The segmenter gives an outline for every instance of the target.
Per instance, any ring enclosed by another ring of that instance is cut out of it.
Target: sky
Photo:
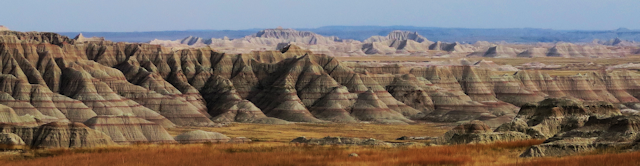
[[[287,28],[312,28],[337,25],[350,26],[391,26],[396,25],[426,27],[465,28],[538,28],[562,30],[611,30],[619,28],[640,29],[640,0],[434,0],[261,0],[57,0],[3,0],[0,9],[0,24],[17,31],[86,32],[119,32],[185,30],[233,30],[259,28],[274,28],[280,26]]]

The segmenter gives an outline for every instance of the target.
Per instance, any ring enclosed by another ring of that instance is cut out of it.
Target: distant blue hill
[[[527,28],[489,29],[455,28],[421,27],[407,26],[327,26],[316,28],[301,28],[296,30],[314,32],[321,35],[328,36],[335,36],[345,39],[353,39],[361,41],[375,35],[385,36],[390,32],[394,30],[400,30],[415,31],[433,41],[472,43],[478,41],[484,41],[497,42],[501,41],[523,43],[548,42],[573,42],[584,43],[593,41],[594,39],[607,40],[618,38],[631,41],[640,41],[640,30],[631,30],[623,28],[615,30],[594,31],[578,30],[559,30]],[[107,40],[131,42],[147,42],[154,39],[169,40],[175,40],[184,38],[188,36],[193,36],[205,38],[221,38],[226,36],[232,39],[239,38],[253,34],[262,29],[248,29],[246,30],[205,30],[171,31],[137,32],[82,32],[84,36],[88,37],[95,36],[105,37]],[[81,32],[60,32],[60,34],[72,37]]]

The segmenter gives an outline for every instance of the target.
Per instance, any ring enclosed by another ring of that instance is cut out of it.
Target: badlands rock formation
[[[196,130],[192,131],[186,132],[175,137],[175,140],[180,143],[186,144],[201,143],[246,143],[251,142],[251,140],[247,138],[243,137],[238,137],[230,138],[223,134],[215,132],[210,132],[199,130]]]
[[[29,114],[25,114],[21,116],[18,115],[14,109],[5,105],[0,105],[0,122],[3,124],[11,125],[28,126],[37,126],[38,124],[33,116]],[[17,105],[13,107],[19,107],[19,105]]]
[[[611,39],[607,41],[602,41],[594,40],[594,43],[596,43],[608,46],[640,46],[640,43],[639,43],[635,41],[631,41],[623,40],[619,38],[614,38],[616,39]]]
[[[81,33],[77,35],[74,39],[78,42],[95,41],[93,42],[101,41],[105,41],[104,37],[89,37],[91,38],[84,37],[82,33]]]
[[[559,156],[576,154],[598,149],[616,148],[631,148],[637,140],[636,136],[638,132],[635,125],[640,118],[636,115],[623,115],[613,104],[606,102],[583,102],[574,98],[568,98],[552,98],[546,99],[536,104],[530,104],[523,106],[518,115],[512,122],[503,124],[495,130],[498,132],[518,132],[529,135],[533,138],[539,138],[547,139],[543,144],[533,146],[524,152],[521,156],[526,157]]]
[[[0,150],[6,150],[23,149],[26,145],[26,144],[18,135],[11,133],[0,133]]]
[[[109,145],[113,145],[114,143],[109,136],[102,132],[94,130],[81,123],[73,123],[54,122],[34,127],[20,126],[5,124],[0,124],[0,133],[12,133],[18,135],[29,147],[44,148],[68,148],[91,147],[96,147]]]
[[[9,31],[10,29],[8,27],[1,25],[0,26],[0,31]]]
[[[638,150],[638,135],[640,132],[637,125],[640,121],[640,116],[636,115],[623,116],[603,117],[592,116],[583,122],[584,124],[571,130],[559,133],[548,139],[542,144],[533,146],[523,152],[520,157],[536,157],[573,155],[598,150],[606,150],[610,149],[615,150]]]
[[[508,47],[502,46],[498,45],[500,46],[495,46],[488,49],[484,55],[484,57],[502,58],[511,57],[516,57],[519,53],[520,51]]]
[[[446,133],[441,139],[441,143],[450,144],[458,144],[481,143],[490,143],[500,141],[512,141],[527,140],[533,138],[526,134],[519,132],[510,131],[502,132],[493,132],[490,127],[486,124],[480,121],[475,120],[455,127],[451,130]]]
[[[416,32],[402,31],[393,31],[385,37],[381,36],[373,36],[370,38],[365,40],[362,49],[366,54],[380,54],[385,55],[406,54],[425,53],[429,50],[429,46],[434,42],[429,41],[424,37],[420,35]]]
[[[472,47],[471,45],[465,44],[461,44],[457,42],[451,43],[447,43],[438,41],[429,46],[430,51],[431,50],[440,51],[444,51],[454,53],[458,53],[462,55],[469,54],[467,53],[472,53],[476,48]]]
[[[197,37],[190,36],[183,39],[174,41],[158,40],[151,41],[150,44],[159,44],[165,46],[180,48],[197,47],[209,46],[219,51],[227,53],[248,53],[253,51],[276,50],[277,45],[283,43],[290,44],[294,44],[306,49],[313,51],[315,53],[336,56],[365,56],[364,52],[361,49],[361,42],[352,40],[343,40],[336,37],[327,37],[310,32],[302,31],[298,31],[291,29],[286,29],[278,28],[276,29],[267,29],[260,31],[255,34],[241,38],[231,40],[227,38],[218,39],[214,38],[210,39],[204,39]]]
[[[193,131],[187,132],[179,135],[175,137],[175,140],[180,143],[186,144],[195,143],[226,143],[232,140],[230,138],[223,134],[215,132],[210,132],[199,130],[195,130]]]
[[[444,57],[465,57],[478,56],[504,58],[522,57],[618,57],[633,54],[635,43],[627,44],[623,41],[598,42],[581,44],[563,43],[512,44],[506,43],[492,43],[479,41],[472,45],[455,42],[447,43],[438,41],[434,42],[428,40],[416,32],[394,30],[386,36],[374,36],[362,41],[343,39],[331,36],[327,37],[311,32],[278,28],[276,29],[266,29],[243,38],[233,39],[224,38],[220,39],[206,39],[190,36],[180,40],[171,41],[167,40],[154,40],[149,43],[181,49],[186,48],[195,48],[208,46],[218,51],[228,53],[248,53],[252,51],[262,51],[279,50],[278,44],[295,44],[316,54],[322,54],[332,56],[354,56],[377,55],[387,55],[396,56],[400,55]]]
[[[548,98],[538,103],[534,103],[523,106],[518,115],[512,122],[502,124],[493,132],[480,121],[475,121],[458,126],[445,134],[444,139],[445,143],[482,143],[496,141],[508,141],[528,139],[546,139],[543,144],[533,146],[522,153],[521,157],[563,156],[572,155],[598,150],[638,150],[638,129],[637,125],[640,121],[640,115],[623,115],[620,110],[610,103],[606,102],[584,102],[574,98],[562,97],[564,98]]]
[[[593,58],[600,57],[610,57],[621,56],[615,52],[608,49],[604,46],[581,46],[570,43],[564,43],[560,42],[562,43],[557,43],[554,47],[550,48],[547,56],[552,57],[566,57],[564,58],[573,57],[589,57]]]
[[[287,50],[255,51],[244,54],[232,54],[220,53],[210,47],[173,49],[157,45],[73,39],[53,33],[1,31],[0,36],[0,72],[0,123],[29,128],[43,128],[45,124],[85,124],[82,130],[95,135],[106,135],[114,142],[124,144],[139,142],[176,142],[164,129],[179,126],[214,126],[223,122],[238,122],[284,124],[292,122],[337,123],[367,122],[405,124],[420,120],[447,122],[481,120],[493,127],[512,120],[518,113],[519,107],[551,97],[573,97],[588,101],[604,101],[614,103],[639,103],[636,80],[640,75],[629,71],[606,71],[567,76],[552,77],[540,71],[519,71],[514,74],[495,74],[490,62],[410,67],[395,65],[372,67],[355,67],[346,65],[331,56],[318,54],[291,44]],[[254,36],[256,42],[271,43],[280,48],[286,48],[279,40],[295,38],[295,42],[324,42],[312,34],[281,29],[263,31]],[[398,32],[388,36],[388,40],[427,41],[417,34]],[[17,134],[31,146],[93,146],[99,144],[81,145],[74,144],[44,145],[32,143],[33,137]]]
[[[107,135],[115,142],[120,144],[141,143],[147,142],[150,143],[174,143],[174,140],[163,127],[156,123],[132,116],[99,115],[92,118],[83,123],[93,129],[104,132]]]
[[[531,57],[529,58],[538,57],[546,57],[548,53],[548,49],[544,48],[540,48],[536,47],[537,48],[531,48],[518,54],[517,57]]]

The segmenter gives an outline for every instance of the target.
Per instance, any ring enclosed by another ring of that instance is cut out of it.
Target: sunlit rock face
[[[7,108],[0,122],[18,125],[35,126],[53,122],[73,122],[86,123],[92,119],[93,124],[107,117],[126,117],[142,123],[155,124],[158,131],[177,126],[214,126],[218,123],[231,122],[282,124],[293,122],[353,123],[360,122],[412,124],[415,120],[450,122],[480,120],[492,127],[511,121],[525,104],[538,102],[548,97],[572,97],[587,101],[603,101],[615,103],[635,103],[640,94],[635,85],[637,74],[625,71],[594,72],[571,76],[552,77],[544,72],[535,70],[519,71],[512,75],[495,74],[496,65],[489,61],[467,62],[454,65],[410,66],[395,65],[359,67],[345,64],[328,55],[317,54],[310,50],[293,45],[275,43],[283,50],[263,51],[254,51],[244,54],[231,54],[221,53],[209,47],[178,49],[149,44],[131,43],[116,43],[108,41],[72,39],[52,33],[2,31],[0,37],[0,53],[2,62],[0,80],[0,104]],[[316,34],[277,29],[258,34],[255,38],[301,38],[312,37]],[[414,33],[394,32],[386,37],[371,38],[377,42],[400,40],[421,43],[429,43],[427,39]],[[493,51],[496,55],[518,56],[509,49],[496,47]],[[144,140],[141,135],[130,140]],[[173,139],[163,136],[160,142]]]
[[[372,36],[362,41],[347,39],[343,39],[333,36],[325,36],[307,31],[299,31],[292,29],[277,28],[261,30],[254,34],[232,40],[227,37],[206,39],[195,36],[189,36],[179,40],[160,40],[156,39],[149,42],[150,43],[178,49],[208,47],[213,48],[219,52],[234,54],[245,54],[254,51],[262,51],[279,50],[282,45],[293,44],[317,54],[322,54],[332,56],[365,56],[369,55],[402,56],[458,57],[483,57],[502,58],[525,57],[620,57],[635,53],[637,44],[619,39],[606,42],[599,42],[576,44],[560,42],[556,43],[513,43],[497,42],[491,43],[484,41],[479,41],[473,44],[454,42],[431,41],[414,31],[393,30],[387,36]],[[86,38],[79,34],[76,41],[100,41],[105,39],[95,37],[91,38]]]
[[[623,150],[637,150],[638,126],[640,118],[638,115],[625,115],[611,103],[602,101],[596,102],[584,102],[576,98],[564,97],[562,98],[549,98],[535,104],[530,104],[523,106],[515,119],[511,122],[503,124],[494,131],[499,132],[515,132],[528,135],[532,138],[541,139],[546,139],[543,144],[533,146],[523,152],[520,157],[534,157],[574,155],[591,151],[609,149],[613,148]]]
[[[100,131],[94,130],[81,123],[73,122],[75,123],[52,122],[39,126],[32,127],[6,124],[0,124],[0,134],[12,134],[15,140],[23,141],[22,144],[34,148],[88,148],[112,145],[116,144],[112,140],[110,136]]]

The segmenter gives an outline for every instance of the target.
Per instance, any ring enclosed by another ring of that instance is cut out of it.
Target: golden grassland
[[[486,145],[469,145],[395,148],[363,146],[311,146],[269,142],[263,142],[247,144],[205,144],[183,145],[134,145],[130,146],[84,149],[60,149],[34,152],[32,156],[22,157],[5,157],[1,159],[0,165],[22,165],[26,166],[35,165],[119,165],[467,165],[510,164],[519,162],[517,155],[525,148],[531,145],[541,143],[540,139],[531,141],[509,142]],[[348,157],[352,153],[357,153],[360,157]]]
[[[360,138],[372,138],[387,141],[391,141],[402,136],[440,136],[453,127],[453,124],[439,123],[422,123],[410,125],[369,124],[364,123],[350,124],[326,124],[300,123],[284,125],[271,125],[261,124],[239,123],[233,123],[228,126],[216,128],[206,127],[183,127],[168,129],[169,133],[174,136],[188,131],[197,130],[211,131],[221,133],[231,137],[246,137],[255,141],[270,142],[288,142],[297,137],[304,136],[311,138],[320,138],[328,136],[357,137]]]
[[[542,139],[512,142],[503,142],[486,144],[416,147],[398,147],[346,146],[315,146],[301,145],[273,142],[261,142],[246,144],[203,144],[181,145],[138,145],[84,149],[58,149],[34,151],[30,156],[6,156],[0,158],[0,166],[10,165],[37,166],[48,165],[52,166],[73,165],[93,165],[97,166],[124,165],[138,166],[149,165],[238,165],[466,165],[470,166],[485,165],[534,166],[577,166],[604,165],[611,166],[640,164],[640,152],[609,154],[583,155],[558,158],[559,157],[533,158],[519,158],[518,155],[529,146],[542,143]],[[348,157],[352,153],[356,153],[360,157]]]
[[[591,155],[587,155],[573,156],[558,158],[544,158],[536,159],[525,162],[518,164],[509,164],[515,166],[636,166],[640,165],[640,152],[631,152],[629,153],[600,154]]]
[[[256,141],[246,144],[137,144],[95,148],[28,150],[24,153],[17,155],[8,155],[0,156],[0,166],[11,165],[49,165],[53,166],[62,165],[129,165],[133,166],[158,165],[467,165],[471,166],[480,165],[525,165],[529,166],[548,165],[640,165],[640,152],[614,154],[610,152],[594,153],[577,156],[536,158],[519,158],[520,153],[530,146],[542,143],[542,140],[532,140],[486,144],[438,146],[379,147],[369,146],[319,146],[287,143],[292,139],[301,135],[317,138],[327,136],[342,136],[380,139],[389,141],[393,141],[400,136],[440,136],[447,130],[451,128],[451,124],[425,123],[410,125],[358,124],[308,124],[302,123],[286,125],[272,125],[235,123],[227,127],[212,128],[196,127],[173,128],[169,130],[172,135],[195,129],[220,132],[232,137],[245,136]],[[352,153],[357,153],[359,157],[348,157]]]

